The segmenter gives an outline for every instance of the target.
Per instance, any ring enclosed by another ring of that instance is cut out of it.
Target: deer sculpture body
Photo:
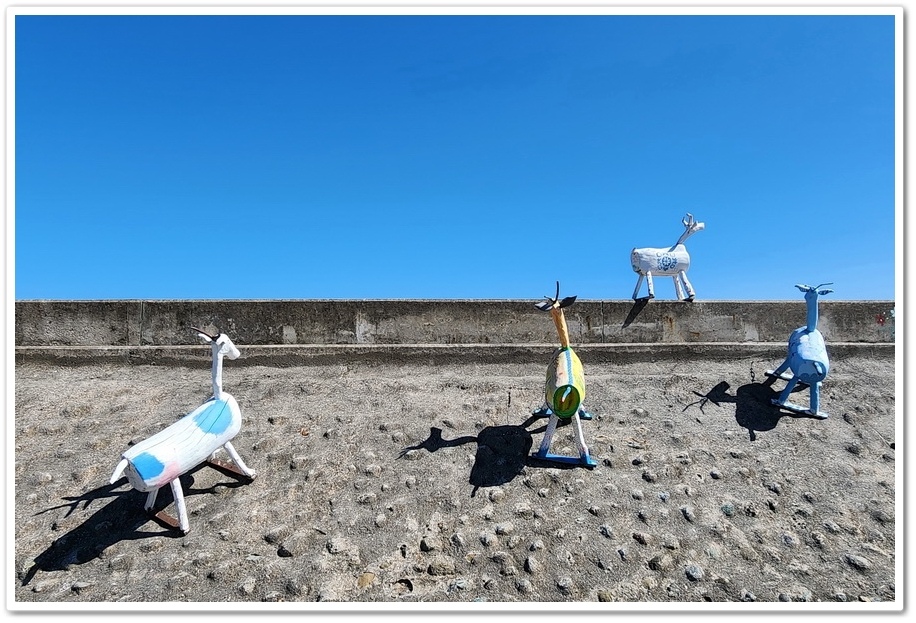
[[[788,355],[782,364],[774,370],[767,370],[765,374],[773,379],[779,378],[788,382],[778,398],[772,399],[772,403],[797,413],[801,413],[824,419],[829,416],[819,410],[819,394],[821,385],[829,372],[829,360],[823,336],[817,328],[818,320],[818,297],[831,293],[832,289],[820,289],[829,283],[816,286],[797,284],[796,287],[805,294],[807,309],[806,325],[798,328],[790,335],[788,345]],[[810,405],[807,409],[786,401],[799,381],[809,387]],[[786,374],[787,370],[791,370],[792,374]]]
[[[676,293],[678,300],[694,301],[695,293],[692,285],[686,276],[690,265],[690,257],[684,244],[688,237],[705,228],[705,223],[697,222],[691,214],[687,213],[682,222],[686,229],[674,245],[668,248],[634,248],[631,252],[631,265],[633,269],[639,276],[632,297],[636,301],[643,279],[647,281],[648,299],[655,298],[653,276],[671,276],[674,281]]]
[[[537,309],[550,312],[559,336],[560,346],[555,352],[547,369],[545,392],[545,406],[534,414],[549,415],[549,422],[539,450],[533,456],[537,458],[555,462],[579,464],[588,467],[594,467],[597,463],[591,457],[584,438],[580,418],[588,420],[593,418],[582,406],[585,396],[584,374],[580,360],[569,343],[568,329],[563,310],[575,302],[576,296],[559,299],[559,282],[557,282],[557,289],[555,298],[545,297],[545,301],[536,304]],[[549,453],[551,441],[560,420],[572,420],[579,457],[571,457]]]
[[[222,364],[224,356],[235,360],[241,353],[225,333],[212,336],[195,328],[201,339],[211,344],[213,396],[201,406],[163,430],[129,448],[122,456],[110,479],[111,485],[125,475],[133,488],[148,493],[144,508],[148,513],[154,507],[159,489],[170,484],[179,520],[162,511],[155,516],[186,534],[190,531],[184,497],[179,477],[206,461],[251,479],[255,478],[256,472],[247,467],[230,442],[239,432],[242,419],[236,399],[222,389]],[[235,464],[216,459],[214,453],[223,448]]]

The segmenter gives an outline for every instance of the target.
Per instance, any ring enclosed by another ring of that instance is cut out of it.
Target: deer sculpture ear
[[[818,293],[820,295],[825,295],[833,292],[833,290],[831,289],[821,289],[823,290],[819,290]]]
[[[569,296],[571,297],[566,297],[561,300],[559,304],[560,309],[571,306],[576,300],[577,296]]]
[[[546,300],[535,304],[535,307],[542,311],[549,311],[553,305],[552,301]]]

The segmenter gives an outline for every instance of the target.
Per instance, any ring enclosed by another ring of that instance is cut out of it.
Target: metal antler
[[[534,304],[537,308],[543,311],[548,311],[554,307],[563,308],[567,307],[573,304],[577,298],[576,296],[566,297],[561,300],[559,299],[560,285],[558,280],[557,282],[556,293],[555,297],[550,297],[549,295],[545,295],[545,301]]]
[[[218,332],[216,336],[210,334],[206,332],[201,329],[192,326],[191,329],[197,332],[210,338],[210,339],[215,341],[219,336],[220,335]]]

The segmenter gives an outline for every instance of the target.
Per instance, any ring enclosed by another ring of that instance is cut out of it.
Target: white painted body
[[[222,392],[221,400],[212,399],[163,430],[129,448],[121,455],[128,463],[124,472],[131,486],[140,491],[147,492],[163,486],[207,460],[236,436],[241,428],[241,414],[236,400],[228,393]],[[220,408],[221,412],[210,416],[216,408]]]
[[[645,275],[650,272],[655,276],[674,276],[689,269],[690,263],[690,257],[683,243],[671,248],[634,248],[631,253],[631,266],[636,273]]]
[[[211,458],[220,447],[227,452],[242,474],[254,479],[256,472],[247,467],[230,442],[239,432],[241,425],[241,414],[236,399],[222,390],[222,362],[225,355],[234,360],[240,353],[228,336],[218,335],[215,339],[201,332],[200,337],[212,345],[212,371],[213,396],[205,403],[167,428],[136,444],[124,452],[110,479],[111,485],[125,475],[133,488],[148,493],[144,508],[148,513],[154,507],[159,488],[168,484],[171,488],[178,513],[178,526],[185,535],[190,530],[182,488],[179,477]]]
[[[692,215],[688,213],[683,221],[686,230],[673,246],[658,248],[653,247],[635,248],[631,250],[631,267],[639,276],[632,297],[636,301],[643,279],[647,282],[648,298],[655,298],[653,277],[661,276],[673,278],[678,299],[692,301],[695,296],[695,291],[686,274],[690,266],[690,256],[685,247],[684,242],[689,236],[705,228],[705,223],[696,222]]]

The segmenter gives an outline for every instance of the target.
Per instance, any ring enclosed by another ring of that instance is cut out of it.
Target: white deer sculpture
[[[144,509],[149,513],[154,506],[159,488],[167,484],[171,486],[179,520],[162,511],[155,516],[187,535],[190,526],[179,477],[205,461],[252,479],[257,475],[255,471],[247,467],[230,442],[239,432],[242,420],[240,410],[235,398],[222,390],[222,361],[225,356],[235,360],[241,353],[225,333],[212,336],[199,329],[192,327],[204,341],[212,345],[212,376],[213,396],[192,412],[158,433],[134,445],[124,452],[110,479],[112,485],[125,473],[129,482],[135,489],[148,493]],[[217,459],[214,454],[221,448],[225,449],[234,464]]]
[[[678,300],[694,301],[695,292],[686,274],[690,264],[690,257],[684,244],[688,237],[705,228],[705,223],[697,222],[691,214],[687,213],[682,222],[686,229],[674,245],[669,248],[634,248],[631,252],[631,265],[633,269],[639,276],[632,298],[636,300],[644,278],[647,282],[649,300],[654,298],[653,276],[672,276],[674,283]],[[686,290],[686,298],[683,291]]]

